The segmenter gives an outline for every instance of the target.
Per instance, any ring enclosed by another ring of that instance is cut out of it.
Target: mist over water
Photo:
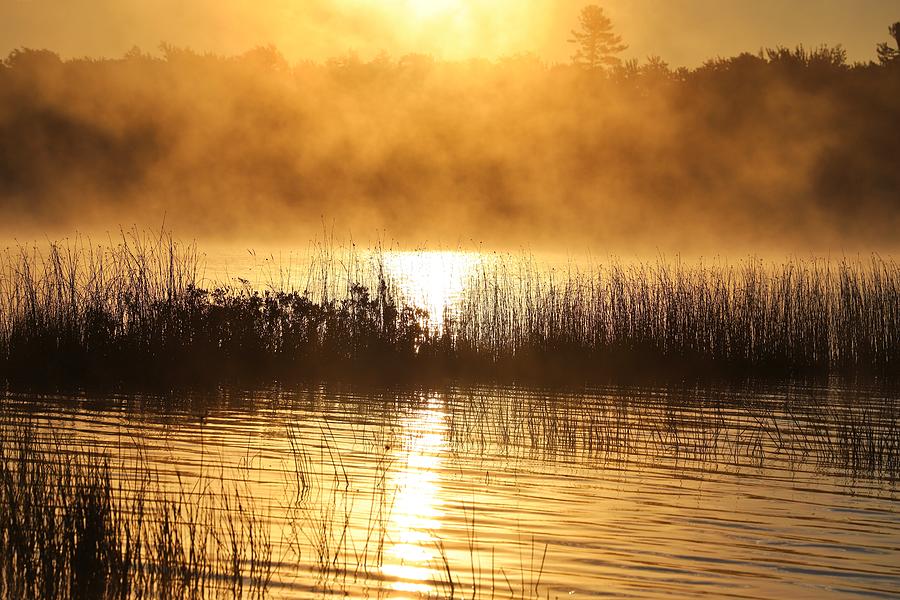
[[[96,234],[133,224],[170,227],[212,243],[291,245],[329,230],[364,243],[380,237],[405,245],[519,247],[637,253],[847,252],[894,249],[898,216],[897,173],[900,73],[890,65],[848,65],[841,49],[785,50],[713,60],[694,70],[671,70],[660,61],[626,65],[608,74],[584,72],[573,66],[550,66],[530,56],[488,61],[443,62],[419,55],[363,60],[350,55],[323,63],[289,64],[274,47],[260,48],[239,56],[221,57],[167,45],[161,59],[136,52],[123,59],[61,61],[49,51],[13,52],[0,70],[0,211],[5,236],[69,235],[74,230]]]

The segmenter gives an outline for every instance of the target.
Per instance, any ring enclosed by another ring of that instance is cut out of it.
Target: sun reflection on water
[[[437,551],[438,536],[444,514],[443,502],[440,497],[443,454],[446,449],[446,415],[437,398],[431,398],[427,406],[403,422],[403,439],[396,449],[396,463],[399,467],[393,477],[392,483],[396,491],[389,527],[393,545],[388,549],[381,573],[394,582],[390,585],[395,592],[419,594],[432,592],[431,582],[437,577],[434,566],[439,557]]]
[[[461,297],[467,284],[481,261],[481,255],[475,253],[448,251],[436,251],[402,252],[384,252],[383,259],[389,275],[395,279],[402,292],[411,303],[428,311],[431,324],[440,329],[446,312],[452,310]]]

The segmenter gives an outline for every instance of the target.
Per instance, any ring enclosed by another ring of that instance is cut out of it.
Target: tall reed
[[[208,598],[264,598],[271,574],[271,546],[261,522],[236,490],[218,493],[190,491],[167,491],[155,484],[153,469],[141,463],[113,476],[108,458],[53,438],[27,423],[0,428],[0,598],[20,600],[70,599],[85,600],[158,598],[202,600]]]
[[[546,272],[530,260],[495,263],[478,271],[451,329],[455,357],[470,364],[521,370],[527,367],[539,373],[556,368],[564,373],[601,374],[609,377],[648,374],[673,376],[731,374],[755,377],[841,374],[894,375],[900,366],[900,269],[895,262],[874,256],[868,261],[796,260],[769,266],[754,258],[737,265],[693,265],[663,261],[630,265],[613,263],[585,271]]]
[[[167,234],[124,233],[118,243],[95,247],[82,239],[66,244],[51,244],[46,251],[21,247],[6,252],[0,261],[0,378],[25,384],[201,382],[228,376],[235,378],[289,377],[344,373],[351,369],[374,371],[391,366],[396,373],[415,357],[417,344],[426,337],[422,310],[400,304],[383,272],[375,273],[374,286],[365,287],[325,249],[308,266],[304,288],[256,290],[246,285],[202,287],[202,258],[195,245],[180,244]]]
[[[531,258],[487,260],[474,270],[459,302],[443,315],[433,315],[405,300],[382,258],[341,260],[330,248],[321,249],[295,287],[290,277],[266,288],[238,285],[208,285],[202,277],[202,257],[194,245],[181,245],[166,234],[151,236],[132,233],[105,248],[82,243],[52,244],[46,252],[23,248],[8,250],[0,263],[0,377],[16,384],[192,383],[275,379],[372,377],[393,380],[411,377],[580,381],[655,378],[663,379],[825,377],[835,375],[891,378],[900,373],[900,267],[892,260],[874,256],[867,260],[793,260],[771,266],[753,258],[736,264],[686,264],[680,261],[628,264],[613,262],[585,270],[544,268]]]

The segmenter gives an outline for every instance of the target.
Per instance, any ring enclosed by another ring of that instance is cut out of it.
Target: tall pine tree
[[[889,33],[895,41],[897,48],[893,48],[887,43],[880,43],[877,47],[877,53],[881,64],[886,65],[895,62],[900,61],[900,22],[897,22],[889,27]]]
[[[569,42],[576,45],[576,51],[572,58],[575,64],[587,70],[594,70],[618,65],[622,62],[616,55],[627,49],[620,36],[614,33],[612,23],[600,6],[594,5],[589,5],[583,8],[579,16],[580,30],[572,30],[572,38]]]

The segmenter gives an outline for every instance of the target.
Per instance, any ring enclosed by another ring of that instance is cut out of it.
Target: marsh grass
[[[594,268],[546,271],[529,259],[501,262],[477,273],[452,328],[452,356],[466,370],[494,369],[564,379],[576,374],[608,379],[654,376],[677,379],[728,376],[756,378],[837,375],[890,376],[900,370],[900,270],[895,262],[874,256],[868,261],[797,260],[771,266],[753,258],[735,265],[659,261],[628,265],[614,262]]]
[[[0,262],[0,376],[15,385],[162,385],[309,379],[440,379],[560,382],[660,379],[863,377],[891,378],[900,372],[900,268],[894,261],[874,256],[867,260],[796,260],[770,265],[754,258],[735,264],[692,264],[664,261],[629,265],[613,262],[584,270],[543,268],[530,258],[496,258],[475,267],[459,301],[442,315],[430,315],[406,301],[377,251],[371,260],[340,256],[324,245],[307,265],[305,276],[281,278],[267,286],[216,284],[203,279],[203,259],[195,246],[178,244],[170,235],[130,233],[103,247],[84,241],[50,245],[46,252],[23,247],[7,250]]]
[[[94,247],[86,240],[50,245],[46,251],[21,247],[6,252],[0,265],[0,372],[5,379],[25,384],[47,383],[63,385],[74,383],[112,384],[123,382],[142,384],[169,383],[199,384],[229,380],[310,377],[356,372],[363,376],[389,369],[396,377],[415,357],[417,344],[425,335],[421,310],[399,305],[383,274],[371,290],[350,279],[326,248],[310,265],[302,290],[255,290],[246,285],[202,288],[202,259],[195,246],[178,244],[169,234],[124,233],[118,243]]]
[[[6,600],[74,600],[139,599],[200,600],[225,598],[259,600],[268,597],[328,597],[354,591],[377,597],[392,597],[394,584],[408,583],[402,576],[383,571],[389,548],[401,541],[390,534],[396,489],[387,475],[394,466],[382,438],[375,445],[376,463],[372,477],[345,470],[336,440],[324,431],[320,441],[295,439],[290,445],[293,465],[285,470],[284,510],[265,515],[254,506],[250,470],[188,478],[192,482],[165,480],[139,448],[115,458],[89,443],[70,443],[40,422],[8,418],[0,426],[0,598]],[[542,555],[532,547],[521,552],[532,557],[519,565],[511,564],[502,588],[471,563],[475,557],[452,550],[432,531],[433,559],[423,566],[414,597],[431,598],[475,597],[522,598],[543,597],[546,588],[533,571]],[[309,454],[310,442],[320,445],[322,456],[315,462]],[[473,516],[468,542],[473,550],[478,544]],[[332,471],[328,477],[310,470],[318,468]],[[288,436],[302,435],[289,427]]]
[[[162,488],[153,470],[141,462],[114,476],[107,455],[63,443],[25,422],[2,427],[0,450],[0,598],[21,600],[68,599],[153,599],[264,598],[271,575],[271,543],[251,505],[237,490],[181,489],[174,491]]]

